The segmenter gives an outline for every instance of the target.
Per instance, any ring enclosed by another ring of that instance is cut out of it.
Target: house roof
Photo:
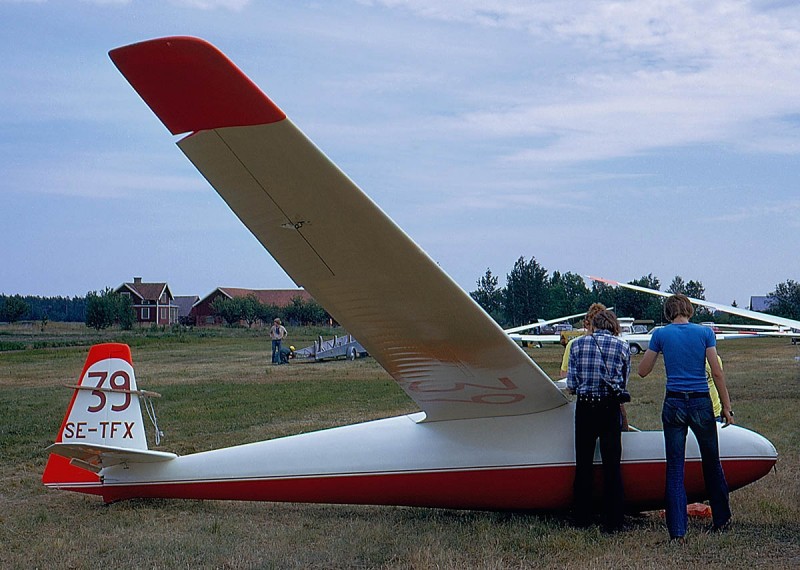
[[[118,292],[125,288],[141,300],[150,300],[154,301],[159,299],[165,291],[169,299],[174,298],[167,284],[168,283],[151,283],[135,282],[133,283],[124,283],[115,290]]]
[[[767,311],[770,307],[772,303],[772,299],[767,296],[750,296],[750,309],[756,311],[761,311],[759,312]]]
[[[190,312],[193,305],[199,300],[199,296],[195,295],[189,296],[176,296],[172,303],[178,307],[178,317],[184,317],[188,316]]]
[[[267,289],[261,290],[240,288],[222,287],[218,287],[196,304],[203,302],[218,294],[222,294],[229,298],[235,298],[246,297],[253,294],[261,303],[279,306],[285,306],[290,304],[294,298],[299,297],[306,301],[314,300],[308,292],[303,289]]]

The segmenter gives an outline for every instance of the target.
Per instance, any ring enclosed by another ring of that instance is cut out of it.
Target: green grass
[[[687,546],[671,547],[658,511],[631,518],[632,530],[617,536],[572,529],[559,514],[502,513],[414,508],[162,500],[135,500],[104,506],[99,498],[44,489],[39,480],[47,457],[43,450],[53,440],[71,395],[62,385],[75,383],[89,345],[0,352],[0,568],[496,568],[583,568],[800,567],[800,488],[798,406],[800,399],[800,366],[797,348],[780,339],[729,341],[721,347],[738,422],[767,436],[780,451],[777,469],[758,482],[731,494],[736,527],[728,534],[709,536],[701,533],[707,521],[692,521]],[[258,331],[221,330],[173,335],[154,330],[130,335],[138,385],[163,394],[156,402],[160,425],[166,434],[159,449],[187,453],[416,411],[415,407],[373,359],[271,367],[268,363],[269,342]],[[631,379],[630,421],[642,429],[658,429],[664,370],[658,367],[648,379]],[[528,350],[549,375],[556,375],[562,353],[559,346]],[[302,348],[314,337],[289,330]],[[65,339],[83,332],[65,331]],[[94,342],[92,333],[80,340]]]

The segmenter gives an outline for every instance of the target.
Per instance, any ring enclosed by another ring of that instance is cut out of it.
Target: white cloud
[[[710,217],[710,221],[721,222],[733,222],[737,223],[751,220],[755,220],[767,223],[773,225],[780,220],[785,221],[792,227],[800,227],[800,200],[789,200],[777,201],[771,200],[765,203],[758,200],[757,193],[754,193],[753,204],[749,206],[736,209],[730,212]]]
[[[508,157],[517,160],[579,161],[637,155],[655,149],[724,141],[744,151],[800,152],[781,117],[800,112],[796,91],[800,80],[800,25],[800,8],[758,12],[750,2],[697,2],[686,0],[619,2],[540,2],[522,6],[516,2],[388,0],[378,3],[433,19],[474,25],[523,29],[538,39],[560,43],[584,55],[567,77],[548,87],[536,81],[517,92],[513,102],[465,112],[463,128],[494,137],[532,137],[536,143]]]

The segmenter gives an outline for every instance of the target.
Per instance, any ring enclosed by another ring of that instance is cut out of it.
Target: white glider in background
[[[368,351],[423,411],[418,413],[183,456],[149,450],[139,430],[142,421],[130,352],[125,345],[98,345],[91,350],[42,478],[47,487],[100,495],[106,502],[141,497],[375,504],[480,509],[564,509],[571,504],[575,461],[573,435],[574,406],[522,349],[286,117],[283,112],[216,48],[197,38],[173,37],[157,39],[113,50],[110,57],[130,83],[173,134],[190,133],[177,144],[292,279],[305,287]],[[663,507],[665,476],[663,434],[657,431],[623,432],[622,472],[628,509]],[[747,485],[768,473],[778,456],[769,440],[740,426],[719,430],[720,455],[731,490]],[[686,485],[690,501],[706,499],[698,446],[691,435],[687,444]]]
[[[780,327],[779,332],[783,331],[788,332],[800,332],[800,321],[756,311],[721,304],[699,299],[689,297],[690,302],[694,304],[730,314],[765,322]],[[666,297],[673,295],[667,292],[652,289],[593,276],[586,276],[591,280],[613,286],[617,286],[640,292]]]
[[[518,334],[524,331],[540,327],[540,328],[579,318],[585,316],[586,312],[582,313],[566,316],[546,321],[542,320],[538,322],[507,329],[504,330],[514,341],[526,343],[559,343],[561,338],[560,334]]]

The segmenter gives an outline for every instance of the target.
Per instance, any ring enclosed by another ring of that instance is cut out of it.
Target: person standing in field
[[[625,393],[630,370],[630,350],[628,344],[617,336],[621,330],[614,312],[603,310],[596,314],[592,320],[592,334],[579,337],[573,342],[570,351],[567,385],[569,392],[577,395],[575,410],[575,449],[574,514],[576,526],[587,527],[591,521],[595,446],[599,438],[603,474],[603,529],[608,532],[615,532],[623,529],[624,517],[624,495],[620,464],[622,452],[620,394]]]
[[[282,340],[287,336],[287,330],[283,327],[279,318],[274,318],[273,325],[270,329],[270,336],[272,343],[272,364],[280,364],[280,353]]]
[[[585,334],[592,334],[592,321],[595,315],[601,311],[606,310],[606,306],[600,303],[592,303],[588,309],[583,321],[583,326]],[[568,371],[570,350],[573,343],[578,337],[574,337],[565,343],[565,350],[562,357],[562,361],[560,371],[560,378],[566,378]]]
[[[667,377],[665,397],[662,410],[662,418],[666,457],[666,520],[671,540],[684,541],[688,525],[687,498],[684,481],[685,447],[689,428],[694,433],[700,449],[705,486],[710,502],[714,532],[728,529],[731,518],[728,487],[719,457],[718,433],[705,370],[706,361],[710,366],[714,384],[719,395],[724,428],[734,423],[725,377],[716,352],[716,336],[711,328],[688,322],[695,311],[687,296],[678,293],[665,300],[664,315],[670,324],[653,332],[648,348],[639,365],[638,374],[645,378],[653,369],[659,353],[663,353]]]

